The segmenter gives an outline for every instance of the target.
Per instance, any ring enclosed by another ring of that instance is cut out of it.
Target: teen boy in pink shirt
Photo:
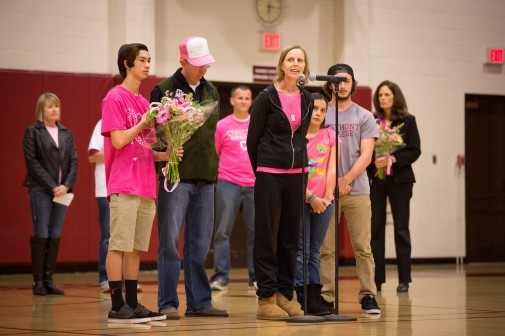
[[[153,153],[146,136],[153,130],[151,123],[146,120],[146,113],[150,104],[139,92],[140,82],[148,76],[151,59],[147,48],[144,44],[134,43],[121,46],[118,53],[118,66],[123,82],[110,90],[102,102],[102,125],[101,132],[104,137],[104,156],[107,190],[107,196],[110,201],[110,233],[109,248],[106,260],[106,266],[112,302],[112,307],[108,315],[108,323],[139,323],[167,319],[164,314],[151,311],[139,303],[137,297],[137,286],[141,251],[147,251],[155,212],[156,182],[156,174],[154,166],[155,155],[157,160],[167,160],[167,153]],[[122,278],[125,284],[125,300],[122,294]]]

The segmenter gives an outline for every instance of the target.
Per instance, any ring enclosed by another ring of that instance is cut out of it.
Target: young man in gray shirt
[[[359,300],[364,313],[375,314],[380,314],[380,309],[375,299],[376,287],[374,280],[374,261],[370,245],[371,235],[371,207],[369,195],[370,191],[366,170],[371,161],[375,141],[378,136],[378,132],[374,118],[371,112],[353,102],[351,96],[356,91],[357,83],[354,77],[353,69],[348,64],[336,64],[329,68],[328,75],[347,76],[347,80],[334,84],[329,82],[323,87],[328,98],[331,98],[326,117],[326,124],[335,128],[336,110],[338,110],[338,125],[336,129],[341,139],[341,155],[338,167],[339,206],[338,213],[344,211],[356,260],[357,273],[360,284]],[[323,299],[329,304],[335,300],[334,284],[335,272],[335,224],[333,218],[320,251],[321,261],[320,273],[323,286],[322,293]],[[334,85],[338,85],[337,97],[335,94]]]

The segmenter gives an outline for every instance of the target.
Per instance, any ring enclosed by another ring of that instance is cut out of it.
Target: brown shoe
[[[278,320],[282,321],[287,319],[289,317],[287,313],[276,304],[276,297],[277,296],[273,295],[268,298],[264,298],[258,297],[257,319],[266,320]]]
[[[297,300],[288,300],[285,296],[278,292],[277,291],[275,295],[276,297],[276,301],[278,306],[283,310],[291,317],[296,316],[302,315],[305,313],[300,309],[300,305],[295,301]]]

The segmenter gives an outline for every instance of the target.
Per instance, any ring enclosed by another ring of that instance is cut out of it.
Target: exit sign
[[[265,50],[277,51],[281,49],[281,34],[279,33],[262,33],[262,49]]]
[[[504,62],[504,48],[487,48],[486,51],[486,63],[489,64],[503,64]]]

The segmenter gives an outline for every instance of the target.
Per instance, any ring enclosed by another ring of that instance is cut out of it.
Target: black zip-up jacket
[[[313,100],[309,92],[305,90],[301,90],[301,101],[302,123],[292,132],[290,123],[286,115],[282,109],[278,93],[273,84],[271,84],[260,92],[253,103],[250,114],[251,115],[247,138],[247,148],[252,167],[255,173],[258,166],[286,169],[306,167],[308,162],[307,155],[307,141],[306,136],[308,128],[310,124],[313,107]]]
[[[23,143],[25,163],[27,168],[27,174],[24,180],[23,185],[29,188],[36,187],[43,187],[47,192],[51,193],[54,188],[61,184],[69,188],[69,192],[72,190],[76,181],[78,166],[78,159],[73,136],[71,131],[57,121],[58,133],[58,147],[47,130],[43,122],[39,121],[26,128],[24,136]],[[61,183],[58,183],[59,171],[61,167]]]

